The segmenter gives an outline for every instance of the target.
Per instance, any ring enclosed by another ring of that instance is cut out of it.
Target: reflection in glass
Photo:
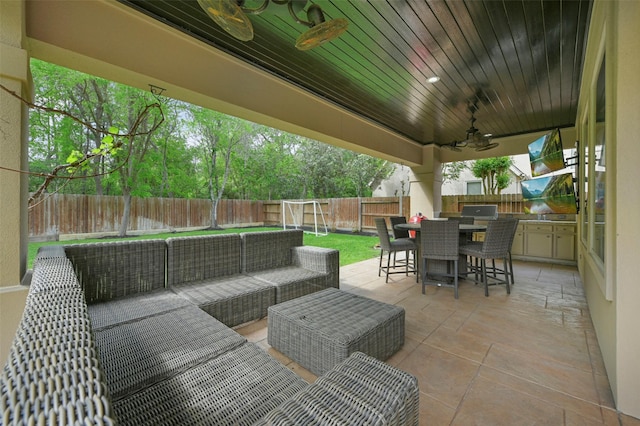
[[[589,123],[586,119],[583,124],[582,133],[582,140],[580,146],[581,151],[580,154],[580,174],[583,183],[581,187],[581,191],[579,195],[581,205],[580,211],[582,219],[582,224],[581,233],[582,239],[585,245],[588,245],[589,231],[589,211],[588,204],[589,200],[588,193],[589,193],[588,188],[589,183],[588,179],[589,159],[589,141],[588,137],[589,133]]]
[[[594,223],[593,248],[594,253],[604,262],[605,256],[605,193],[606,171],[605,143],[606,137],[605,114],[605,61],[603,57],[596,88],[596,107],[595,140],[594,153],[596,157],[593,162],[593,173],[594,181],[593,185],[594,197],[593,203],[594,213]]]

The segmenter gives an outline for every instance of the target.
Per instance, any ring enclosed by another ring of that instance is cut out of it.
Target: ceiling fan
[[[251,41],[254,36],[253,25],[246,14],[258,15],[263,13],[271,3],[287,7],[291,19],[300,24],[310,28],[297,38],[295,47],[300,50],[309,50],[338,37],[347,30],[348,22],[345,18],[337,18],[326,21],[322,10],[319,5],[311,4],[306,11],[308,22],[298,18],[298,13],[304,10],[308,0],[261,0],[262,4],[256,8],[249,8],[245,6],[245,0],[197,0],[201,8],[208,14],[210,18],[224,30],[235,38],[242,41]]]
[[[496,147],[500,144],[492,142],[492,134],[482,134],[474,125],[476,119],[474,115],[478,109],[476,101],[474,103],[469,105],[467,109],[471,113],[470,122],[470,126],[467,130],[465,139],[461,141],[454,141],[449,144],[442,145],[442,147],[458,152],[460,152],[462,148],[466,147],[475,148],[476,151],[485,151]]]

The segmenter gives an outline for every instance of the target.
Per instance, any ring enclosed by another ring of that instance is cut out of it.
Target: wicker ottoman
[[[325,290],[294,299],[268,308],[268,341],[270,345],[316,375],[321,375],[348,357],[351,353],[359,351],[384,361],[400,349],[404,343],[404,328],[405,312],[403,308],[341,291],[333,287]]]

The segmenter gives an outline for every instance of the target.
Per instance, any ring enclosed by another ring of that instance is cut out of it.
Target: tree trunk
[[[131,195],[129,191],[125,191],[127,192],[123,195],[124,205],[123,213],[120,227],[118,235],[120,237],[124,237],[126,235],[130,220],[131,202]]]
[[[217,210],[218,200],[216,199],[212,199],[211,202],[211,213],[210,217],[211,221],[211,226],[210,224],[211,229],[218,229],[217,216]]]

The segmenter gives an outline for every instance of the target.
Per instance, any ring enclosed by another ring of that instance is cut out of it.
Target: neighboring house
[[[461,172],[459,179],[455,181],[447,181],[442,184],[442,195],[480,195],[484,193],[482,179],[475,177],[469,168]],[[528,154],[510,156],[513,163],[509,170],[511,181],[507,188],[502,190],[501,194],[520,194],[521,190],[520,181],[531,178],[530,164]],[[471,164],[471,162],[466,163]]]
[[[409,195],[410,171],[408,167],[398,164],[391,176],[382,182],[373,192],[373,197],[386,197],[404,195]],[[466,169],[461,173],[459,178],[455,181],[447,181],[442,184],[441,195],[445,196],[450,195],[480,195],[484,193],[481,179],[474,176],[470,170]],[[513,164],[510,168],[511,181],[508,187],[501,191],[502,194],[522,194],[520,181],[531,179],[531,170],[529,154],[522,154],[509,157],[513,160]],[[576,155],[575,150],[565,150],[565,158],[567,159]]]
[[[372,197],[389,197],[408,196],[409,195],[411,169],[405,165],[396,164],[393,173],[386,179],[382,181],[378,187],[373,190]]]

